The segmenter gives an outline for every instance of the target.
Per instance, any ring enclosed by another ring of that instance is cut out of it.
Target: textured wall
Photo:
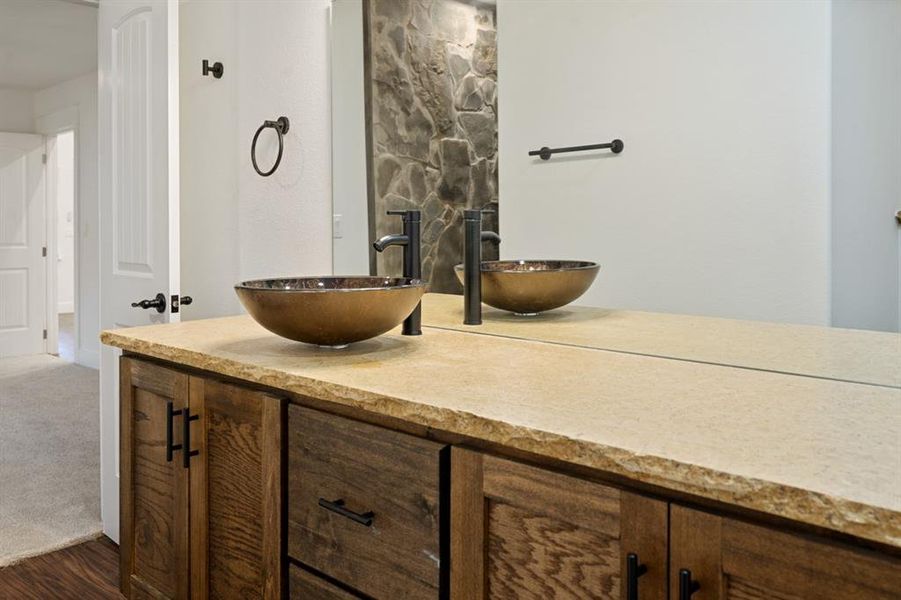
[[[422,236],[423,275],[434,291],[461,292],[452,267],[462,261],[462,217],[464,208],[483,208],[497,210],[497,92],[496,29],[494,7],[477,6],[455,0],[369,0],[368,9],[369,44],[367,51],[370,92],[369,119],[371,129],[370,170],[376,237],[401,231],[400,218],[386,216],[386,210],[418,208],[423,211]],[[400,275],[402,250],[392,247],[377,257],[378,274]],[[483,248],[484,258],[497,258],[497,248],[486,244]],[[497,230],[497,212],[485,220],[485,229]]]

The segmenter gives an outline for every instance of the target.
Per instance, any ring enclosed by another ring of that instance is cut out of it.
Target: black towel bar
[[[549,160],[552,154],[583,151],[601,149],[610,149],[613,153],[617,154],[622,152],[624,147],[623,141],[615,138],[612,142],[559,148],[550,148],[545,146],[538,150],[533,150],[528,152],[528,156],[538,156],[543,160]]]

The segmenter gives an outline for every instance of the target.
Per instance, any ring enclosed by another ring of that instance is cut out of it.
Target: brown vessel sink
[[[504,260],[500,261],[482,261],[481,266],[481,286],[482,302],[496,308],[522,315],[533,315],[566,305],[580,297],[593,284],[600,267],[596,262],[564,260]],[[455,270],[458,277],[463,282],[463,265],[456,265]]]
[[[342,347],[383,334],[398,325],[414,310],[424,292],[424,283],[417,279],[362,276],[346,277],[312,277],[267,279],[248,281],[237,284],[235,290],[241,302],[250,315],[263,327],[278,335],[292,340],[329,347]]]

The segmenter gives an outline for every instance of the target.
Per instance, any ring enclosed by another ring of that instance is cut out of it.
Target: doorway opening
[[[75,244],[76,204],[76,158],[75,133],[73,129],[60,132],[53,140],[48,140],[48,144],[53,146],[54,159],[47,165],[54,171],[47,174],[55,184],[51,186],[56,197],[50,199],[51,205],[55,204],[55,252],[49,265],[50,275],[55,275],[55,297],[48,302],[48,319],[56,321],[58,333],[55,346],[48,347],[48,352],[57,355],[68,362],[75,362],[76,301],[75,284],[76,263],[77,257]]]

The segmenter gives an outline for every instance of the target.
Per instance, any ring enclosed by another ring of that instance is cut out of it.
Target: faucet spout
[[[486,241],[494,243],[495,245],[499,245],[501,243],[501,239],[499,235],[495,232],[489,231],[482,231],[480,236],[482,242],[486,242]]]
[[[378,252],[382,252],[387,248],[394,245],[406,246],[410,243],[410,239],[408,235],[400,234],[388,234],[373,243],[373,248]]]
[[[403,247],[403,277],[417,280],[421,279],[421,212],[417,210],[389,210],[386,214],[401,216],[403,224],[403,233],[386,235],[372,243],[374,250],[380,253],[391,246],[397,245]],[[421,302],[403,322],[402,335],[421,335]]]

